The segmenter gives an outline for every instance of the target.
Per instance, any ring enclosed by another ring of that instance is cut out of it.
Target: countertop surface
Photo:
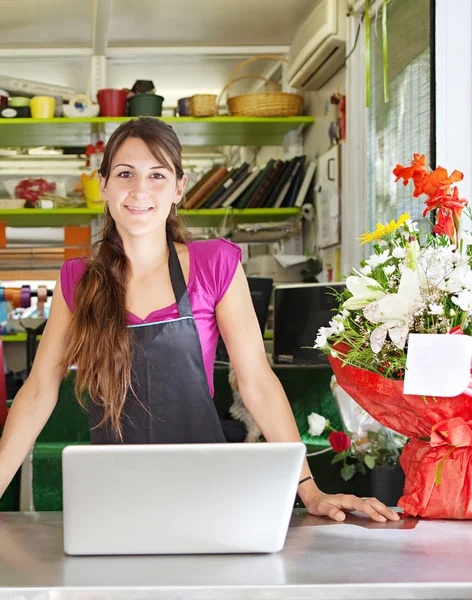
[[[434,521],[406,518],[394,523],[377,524],[360,515],[351,514],[343,524],[308,515],[305,510],[296,509],[293,514],[284,548],[280,553],[263,555],[123,556],[103,557],[70,557],[63,553],[62,513],[0,513],[0,599],[19,600],[76,600],[86,598],[97,600],[143,600],[262,599],[266,600],[345,599],[472,599],[472,521]]]

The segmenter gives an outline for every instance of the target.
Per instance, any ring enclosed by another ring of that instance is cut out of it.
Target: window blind
[[[423,203],[421,198],[412,198],[412,184],[405,187],[400,181],[395,185],[392,170],[397,163],[408,165],[415,153],[425,154],[427,163],[431,166],[431,72],[432,66],[430,40],[430,0],[391,0],[387,9],[388,68],[389,74],[389,103],[384,103],[381,14],[373,18],[371,24],[371,103],[368,116],[368,169],[369,185],[368,214],[369,228],[373,230],[378,222],[385,223],[407,212],[426,230],[429,226],[429,221],[422,218]]]

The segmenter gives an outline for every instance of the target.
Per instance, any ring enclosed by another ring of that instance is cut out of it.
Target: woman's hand
[[[345,512],[358,511],[364,513],[373,520],[379,522],[385,522],[389,520],[395,521],[399,520],[399,515],[391,510],[381,502],[375,498],[370,498],[362,499],[353,495],[339,494],[329,494],[319,493],[307,501],[304,501],[307,511],[311,514],[318,516],[326,516],[336,521],[343,521],[346,517]]]

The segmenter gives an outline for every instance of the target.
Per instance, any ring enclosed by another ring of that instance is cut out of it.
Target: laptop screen
[[[298,284],[277,286],[274,291],[274,363],[285,364],[329,365],[327,357],[313,347],[319,326],[328,326],[330,321],[336,313],[338,302],[333,293],[333,289],[342,292],[346,286],[342,283],[330,283],[326,284]]]

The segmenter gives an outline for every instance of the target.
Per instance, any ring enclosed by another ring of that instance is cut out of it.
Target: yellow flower
[[[406,222],[410,217],[409,213],[404,213],[406,214],[401,215],[398,221],[393,220],[385,226],[381,224],[377,224],[377,229],[372,232],[366,233],[361,235],[358,239],[361,243],[360,245],[371,242],[376,241],[381,239],[387,235],[393,232]]]

